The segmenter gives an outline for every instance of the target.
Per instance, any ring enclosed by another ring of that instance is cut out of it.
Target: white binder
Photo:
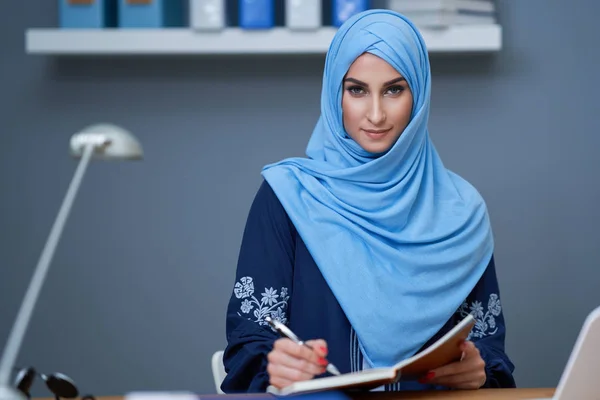
[[[289,29],[300,30],[307,30],[316,29],[321,26],[322,14],[322,0],[285,0],[285,24]]]
[[[190,5],[189,9],[190,13],[190,26],[196,30],[218,30],[223,29],[226,25],[225,0],[190,0]]]

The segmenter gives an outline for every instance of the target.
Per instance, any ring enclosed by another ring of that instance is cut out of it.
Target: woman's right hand
[[[290,385],[295,382],[309,380],[315,376],[324,373],[327,362],[325,358],[327,354],[327,343],[323,340],[310,340],[306,342],[313,350],[298,344],[287,338],[282,338],[275,341],[273,349],[267,356],[268,362],[267,371],[270,378],[270,384],[280,389]]]

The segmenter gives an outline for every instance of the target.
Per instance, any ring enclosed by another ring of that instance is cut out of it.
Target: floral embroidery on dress
[[[501,306],[498,294],[492,293],[489,298],[486,311],[481,301],[473,301],[470,306],[466,302],[461,305],[458,312],[463,318],[470,314],[474,317],[476,321],[473,329],[469,335],[468,340],[472,338],[482,338],[486,336],[492,335],[497,332],[496,318],[501,314]]]
[[[272,287],[265,289],[261,296],[260,302],[254,294],[254,283],[252,277],[242,277],[234,286],[234,294],[239,299],[243,299],[239,308],[243,314],[250,314],[253,309],[252,314],[254,318],[249,317],[248,319],[258,323],[260,325],[268,325],[268,323],[264,320],[266,316],[270,316],[273,320],[277,320],[283,324],[287,324],[287,317],[286,313],[289,297],[287,287],[281,287],[280,292]],[[243,315],[238,312],[238,315]]]

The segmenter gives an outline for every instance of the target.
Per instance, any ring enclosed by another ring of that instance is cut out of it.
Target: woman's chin
[[[368,141],[364,141],[361,143],[359,143],[364,150],[370,153],[375,154],[379,154],[387,152],[392,146],[392,144],[387,141],[380,141],[376,142]]]

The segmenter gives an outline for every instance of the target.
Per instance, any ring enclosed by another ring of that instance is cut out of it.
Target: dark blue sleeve
[[[486,271],[467,299],[458,310],[459,317],[465,317],[470,313],[475,317],[476,322],[469,339],[476,345],[485,364],[487,380],[483,387],[488,388],[512,388],[516,386],[513,376],[514,366],[505,352],[505,336],[506,328],[500,300],[499,286],[496,275],[494,257],[492,257]]]
[[[279,201],[269,185],[263,181],[250,208],[243,236],[239,255],[235,281],[227,312],[226,325],[227,345],[223,360],[227,375],[220,388],[226,393],[255,392],[264,392],[269,384],[269,378],[266,371],[267,363],[266,355],[271,351],[274,341],[279,337],[268,325],[264,319],[266,315],[285,323],[288,317],[289,302],[292,285],[295,244],[295,230]]]

